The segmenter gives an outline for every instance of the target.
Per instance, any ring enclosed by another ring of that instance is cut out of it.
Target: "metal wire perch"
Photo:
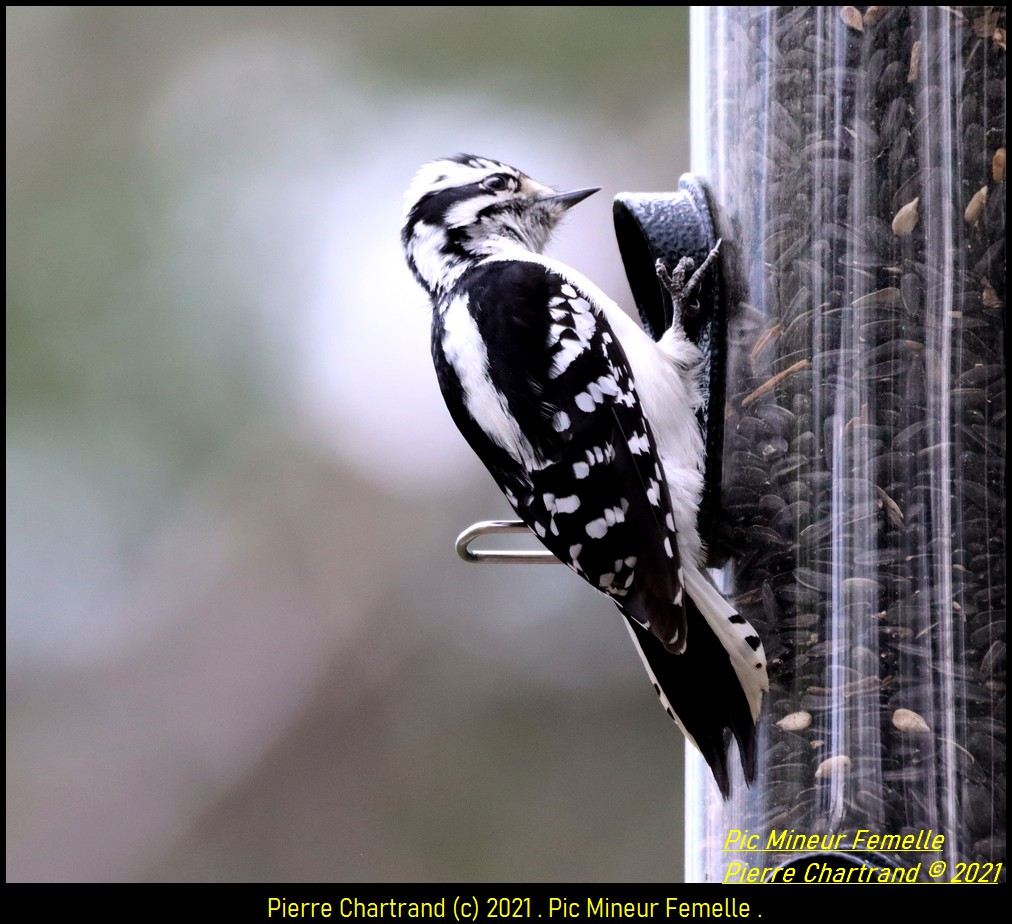
[[[541,550],[473,550],[469,548],[471,542],[482,536],[506,533],[530,533],[529,528],[520,520],[479,521],[466,529],[457,538],[455,546],[458,555],[466,562],[490,564],[561,564],[560,560],[549,552]]]

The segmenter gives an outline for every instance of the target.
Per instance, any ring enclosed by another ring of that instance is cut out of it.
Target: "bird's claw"
[[[671,297],[673,309],[673,323],[680,321],[687,309],[687,303],[695,291],[699,289],[705,272],[718,259],[721,242],[719,239],[698,268],[692,258],[688,256],[682,257],[674,269],[669,271],[664,259],[658,259],[655,264],[655,268],[658,280]]]

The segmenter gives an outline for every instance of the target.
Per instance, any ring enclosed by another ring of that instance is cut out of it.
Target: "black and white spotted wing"
[[[626,357],[604,317],[572,284],[536,261],[489,260],[475,266],[462,280],[434,332],[434,354],[447,402],[459,427],[504,490],[519,515],[550,550],[596,588],[614,598],[624,612],[649,629],[670,651],[684,650],[686,634],[677,545],[667,486],[660,470],[652,434],[644,418]],[[481,373],[454,360],[448,330],[458,339],[469,322],[488,355]],[[468,377],[470,405],[452,407],[461,380]]]

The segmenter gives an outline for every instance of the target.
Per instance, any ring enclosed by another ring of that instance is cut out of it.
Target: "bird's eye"
[[[508,184],[506,178],[501,175],[493,175],[484,179],[481,184],[484,189],[497,192],[507,190]]]

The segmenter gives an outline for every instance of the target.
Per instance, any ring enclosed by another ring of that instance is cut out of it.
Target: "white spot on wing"
[[[646,434],[635,433],[628,441],[630,451],[634,454],[642,454],[650,451],[650,444]]]
[[[610,527],[625,521],[625,512],[628,507],[628,501],[623,499],[619,507],[604,508],[602,517],[590,521],[585,528],[588,535],[592,538],[603,538]]]
[[[585,345],[578,340],[568,339],[562,341],[559,350],[554,354],[552,365],[549,370],[549,378],[556,378],[566,371],[569,367],[585,350]]]
[[[566,299],[555,298],[551,300],[551,318],[555,322],[550,328],[546,345],[550,348],[556,348],[549,371],[549,377],[554,379],[564,373],[575,360],[590,348],[591,342],[597,328],[596,322],[588,302],[578,296],[572,285],[565,285],[560,289]]]
[[[605,375],[598,378],[597,385],[601,392],[606,395],[615,396],[620,392],[616,380],[611,376]]]
[[[568,514],[573,513],[580,508],[580,499],[574,495],[556,499],[556,511],[561,514]]]

